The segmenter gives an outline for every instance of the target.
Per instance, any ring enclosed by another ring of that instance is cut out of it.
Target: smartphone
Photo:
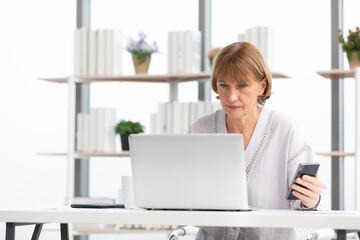
[[[71,204],[71,207],[74,208],[124,208],[124,206],[123,204],[107,203],[104,203],[100,204]]]
[[[296,183],[296,180],[299,176],[300,178],[304,175],[311,175],[309,176],[315,177],[320,165],[319,163],[299,163],[298,167],[291,183],[290,188],[286,198],[288,200],[298,200],[298,198],[293,195],[292,192],[293,191],[294,191],[291,187],[294,184],[301,186],[305,188],[307,188],[301,185]]]

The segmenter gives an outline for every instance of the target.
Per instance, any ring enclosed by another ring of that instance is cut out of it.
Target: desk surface
[[[336,229],[349,229],[353,230],[360,229],[360,213],[349,211],[317,211],[313,212],[307,211],[269,210],[259,209],[246,212],[214,211],[164,211],[113,209],[74,209],[67,207],[59,207],[61,208],[35,209],[0,209],[0,222],[30,223],[91,223],[114,224],[159,224],[207,226],[224,226],[265,227],[290,227],[321,228],[328,227]]]

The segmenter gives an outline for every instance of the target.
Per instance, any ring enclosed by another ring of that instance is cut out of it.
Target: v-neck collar
[[[260,114],[253,133],[251,137],[247,147],[245,150],[245,157],[246,165],[248,165],[255,155],[256,152],[260,145],[268,123],[267,119],[270,113],[270,111],[266,108],[262,107],[261,110]],[[218,117],[217,121],[218,119],[217,125],[218,133],[228,133],[226,125],[226,115],[225,113],[222,109],[217,111]]]

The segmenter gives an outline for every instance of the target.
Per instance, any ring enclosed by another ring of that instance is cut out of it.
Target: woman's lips
[[[236,109],[240,108],[240,106],[228,105],[227,104],[227,108],[232,109]]]

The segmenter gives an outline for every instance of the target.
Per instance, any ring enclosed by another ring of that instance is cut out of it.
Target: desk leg
[[[60,224],[61,234],[61,240],[69,240],[69,235],[68,224],[62,223]]]
[[[15,223],[6,223],[6,240],[15,240],[15,225],[16,227]]]
[[[38,240],[43,226],[43,224],[36,224],[35,227],[31,240]]]
[[[346,230],[336,230],[337,236],[337,240],[346,240]]]

